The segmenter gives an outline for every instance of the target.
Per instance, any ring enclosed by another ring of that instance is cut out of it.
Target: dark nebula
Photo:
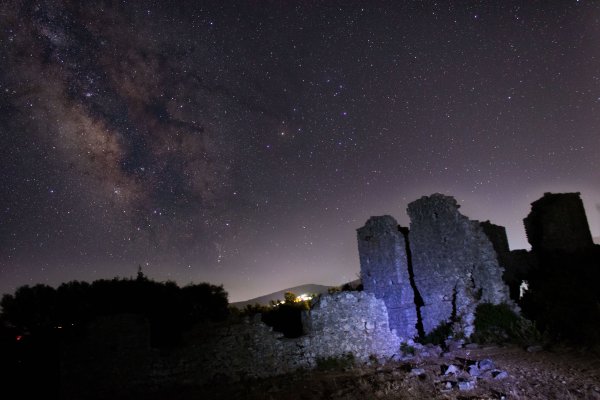
[[[507,226],[512,248],[527,247],[522,222],[532,202],[548,191],[581,191],[593,234],[598,237],[598,213],[595,207],[600,201],[600,3],[591,1],[436,2],[274,1],[7,1],[0,8],[0,293],[24,284],[134,276],[139,263],[154,280],[223,283],[233,301],[304,283],[339,284],[356,278],[358,267],[355,231],[371,215],[391,214],[406,225],[406,203],[437,191],[456,196],[465,215]]]

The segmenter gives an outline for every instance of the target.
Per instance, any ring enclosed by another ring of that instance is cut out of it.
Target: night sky
[[[304,283],[339,284],[356,279],[359,269],[355,231],[372,215],[390,214],[407,226],[406,204],[435,191],[455,196],[467,216],[507,226],[511,248],[528,248],[522,224],[532,202],[548,191],[581,191],[593,236],[599,236],[600,170],[600,1],[471,1],[457,2],[361,1],[7,1],[0,4],[0,293],[12,292],[19,285],[134,276],[139,264],[152,280],[223,284],[233,302]]]

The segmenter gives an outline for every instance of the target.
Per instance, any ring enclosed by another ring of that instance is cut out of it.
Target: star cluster
[[[0,5],[0,292],[7,292],[22,284],[47,283],[134,275],[139,264],[152,279],[222,283],[233,301],[304,283],[338,284],[355,279],[359,269],[354,232],[370,215],[391,214],[406,226],[406,203],[437,191],[456,196],[468,216],[507,226],[512,248],[527,247],[521,222],[531,203],[546,191],[581,191],[594,235],[599,231],[596,206],[600,200],[600,4],[590,1],[541,2],[519,1],[454,3],[450,2],[104,1],[8,1]]]

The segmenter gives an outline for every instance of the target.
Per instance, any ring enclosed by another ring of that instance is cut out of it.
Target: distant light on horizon
[[[308,294],[302,294],[298,296],[297,296],[295,300],[295,302],[300,302],[312,300],[313,296]]]

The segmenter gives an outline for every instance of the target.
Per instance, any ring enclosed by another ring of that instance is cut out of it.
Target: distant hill
[[[255,298],[240,302],[230,303],[230,305],[240,308],[244,308],[247,304],[253,305],[257,303],[263,305],[268,305],[270,301],[283,300],[285,292],[292,292],[297,295],[305,294],[309,294],[316,293],[316,294],[327,293],[328,289],[333,286],[327,286],[315,284],[306,284],[298,286],[285,289]]]

